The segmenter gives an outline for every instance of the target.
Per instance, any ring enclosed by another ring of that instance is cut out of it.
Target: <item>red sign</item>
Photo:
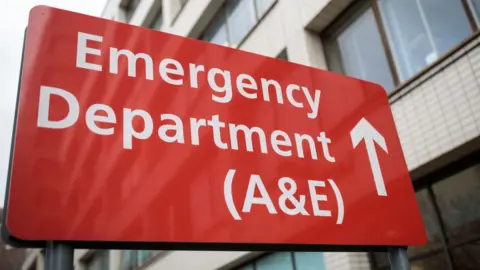
[[[357,245],[419,245],[425,242],[425,232],[385,91],[379,85],[308,67],[183,37],[46,7],[36,7],[31,12],[27,32],[9,187],[6,226],[10,235],[22,241],[60,240],[65,241],[231,244]]]

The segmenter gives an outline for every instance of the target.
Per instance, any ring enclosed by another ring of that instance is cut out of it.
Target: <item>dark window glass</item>
[[[480,241],[476,241],[469,244],[455,248],[452,252],[453,262],[456,269],[465,269],[467,270],[480,269]]]
[[[408,253],[410,257],[413,257],[429,251],[438,250],[442,249],[442,236],[437,217],[432,203],[428,195],[428,191],[425,189],[416,193],[416,198],[422,215],[422,219],[427,233],[427,243],[422,246],[413,246],[408,248]]]
[[[237,269],[238,270],[254,270],[253,264],[250,264],[243,266]]]
[[[452,244],[459,244],[470,241],[472,239],[480,239],[480,166],[475,166],[435,184],[432,187],[434,193],[439,207],[441,216],[446,228],[447,236]]]
[[[418,260],[411,262],[411,269],[432,270],[450,270],[446,255],[443,253],[441,253],[436,255],[428,257],[424,259]]]

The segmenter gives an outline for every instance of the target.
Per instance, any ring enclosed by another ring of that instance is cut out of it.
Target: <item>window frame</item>
[[[230,31],[227,21],[229,16],[227,6],[227,0],[225,0],[214,14],[204,29],[202,33],[199,37],[199,39],[208,42],[205,38],[206,33],[215,21],[214,21],[219,13],[223,12],[225,20],[221,23],[226,26],[227,40],[227,44],[223,46],[234,48],[240,48],[246,40],[255,30],[258,26],[264,19],[269,12],[275,7],[279,0],[274,0],[268,9],[266,9],[264,13],[259,15],[258,13],[257,6],[256,2],[261,0],[252,0],[255,17],[256,21],[255,24],[245,35],[238,43],[236,46],[232,46],[231,42]]]
[[[412,83],[447,59],[462,48],[466,44],[480,35],[480,21],[477,23],[470,4],[468,0],[453,0],[460,2],[462,6],[470,25],[472,32],[469,36],[440,56],[430,64],[425,66],[419,71],[405,80],[400,82],[399,76],[399,72],[394,60],[392,48],[389,43],[378,1],[381,0],[361,0],[359,1],[354,1],[337,16],[321,34],[321,37],[324,43],[326,53],[332,51],[337,54],[340,59],[340,55],[335,45],[335,36],[351,24],[357,18],[359,13],[371,7],[373,12],[378,31],[381,38],[381,44],[384,50],[389,70],[393,80],[394,87],[388,94],[389,97],[397,94],[403,88]],[[327,60],[327,65],[330,67],[337,64],[343,73],[344,69],[341,63],[332,63]]]
[[[433,188],[434,185],[448,179],[448,178],[475,166],[480,166],[480,149],[440,169],[414,180],[413,181],[415,192],[426,190],[429,202],[431,203],[435,220],[438,222],[438,227],[440,231],[441,243],[441,247],[434,250],[427,251],[408,258],[410,262],[420,261],[420,260],[440,255],[444,256],[448,265],[449,269],[456,269],[454,263],[454,259],[452,254],[455,249],[480,241],[480,236],[475,236],[465,241],[458,243],[449,243],[447,236],[447,229],[439,208]],[[379,267],[374,256],[374,252],[369,252],[369,257],[371,268],[373,270],[383,270],[390,269],[389,265]]]

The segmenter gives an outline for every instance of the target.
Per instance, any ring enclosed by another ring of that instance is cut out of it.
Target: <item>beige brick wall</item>
[[[392,97],[392,108],[399,135],[409,170],[413,170],[426,163],[448,152],[480,135],[480,47],[477,46],[480,41],[478,37],[462,49],[410,85],[401,90],[398,94]]]

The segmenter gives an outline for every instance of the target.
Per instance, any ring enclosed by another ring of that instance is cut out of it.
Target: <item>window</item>
[[[141,250],[124,250],[123,252],[122,250],[121,263],[121,270],[134,270],[148,262],[149,260],[159,253],[159,251]]]
[[[338,65],[332,70],[354,77],[378,83],[384,87],[388,91],[394,89],[394,81],[388,66],[388,62],[377,26],[372,8],[369,7],[361,12],[356,19],[347,27],[342,31],[336,34],[334,38],[333,50],[334,52],[329,57],[329,63],[335,63]]]
[[[449,50],[470,35],[472,32],[467,16],[460,0],[449,1],[427,0],[379,0],[379,4],[389,43],[392,50],[400,81],[403,81],[414,75],[426,66],[432,63]]]
[[[428,240],[426,245],[418,247],[410,247],[407,252],[411,260],[412,269],[434,270],[451,269],[480,269],[480,195],[480,166],[478,164],[441,181],[429,185],[417,192],[417,198],[427,232]],[[374,253],[372,262],[374,269],[390,269],[386,255],[382,253]]]
[[[121,7],[125,12],[126,17],[126,21],[129,22],[131,19],[137,7],[140,2],[140,0],[124,0],[122,1],[121,2]]]
[[[278,252],[260,258],[254,261],[236,269],[237,270],[325,270],[325,266],[323,260],[323,253],[319,252]]]
[[[480,0],[469,0],[469,4],[471,9],[472,9],[473,13],[473,15],[477,24],[480,24]]]
[[[109,270],[109,252],[107,251],[95,251],[91,256],[87,258],[84,262],[85,267],[83,268],[86,270]]]
[[[238,47],[238,46],[261,19],[273,4],[276,0],[226,0],[224,5],[220,9],[206,30],[202,38],[204,40],[217,44],[234,47]]]
[[[478,17],[477,7],[480,7],[480,0],[468,0],[470,5],[464,5],[461,0],[373,0],[371,1],[361,1],[350,9],[349,16],[339,19],[336,26],[325,35],[327,53],[330,69],[354,77],[379,83],[389,92],[393,90],[395,86],[411,78],[430,65],[471,35],[477,29],[477,25],[472,24],[468,18]]]
[[[157,12],[149,27],[150,28],[156,30],[160,30],[162,28],[163,22],[163,13],[161,7]]]
[[[288,61],[288,54],[286,49],[284,49],[276,58]]]

